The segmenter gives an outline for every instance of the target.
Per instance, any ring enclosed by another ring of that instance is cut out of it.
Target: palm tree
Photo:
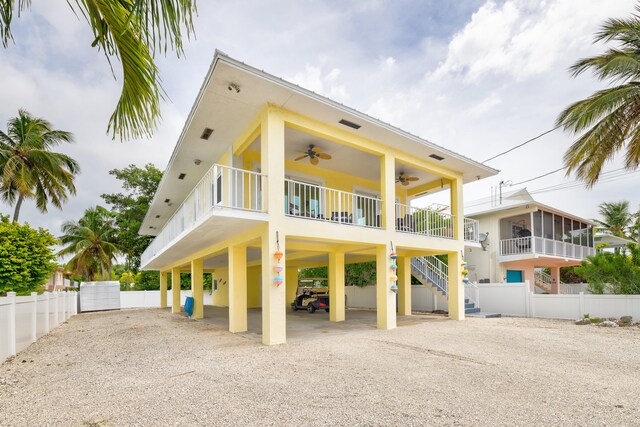
[[[79,275],[87,277],[89,281],[93,281],[97,273],[101,273],[103,279],[110,278],[116,255],[121,252],[116,244],[116,230],[114,226],[114,218],[110,211],[100,206],[87,209],[81,219],[77,221],[66,221],[62,226],[63,234],[60,238],[61,244],[66,245],[57,255],[63,257],[69,255],[74,255],[67,264],[66,268]]]
[[[15,202],[13,221],[17,223],[23,200],[34,198],[38,209],[43,213],[47,212],[47,207],[49,203],[58,208],[68,199],[68,194],[75,194],[74,177],[80,170],[78,163],[67,155],[50,151],[54,147],[64,142],[72,142],[73,138],[71,133],[59,130],[53,130],[51,124],[43,119],[34,117],[27,111],[20,109],[18,116],[9,120],[7,126],[7,132],[0,131],[0,166],[2,170],[2,175],[0,183],[0,198],[12,206]]]
[[[629,229],[633,225],[634,215],[629,210],[629,201],[623,201],[619,202],[607,202],[599,204],[599,212],[603,220],[594,220],[601,228],[608,231],[612,234],[619,237],[627,238]]]
[[[182,43],[183,31],[188,39],[193,33],[192,17],[196,11],[195,0],[115,0],[111,1],[91,0],[76,0],[66,2],[77,15],[84,16],[94,36],[92,46],[97,47],[103,51],[110,66],[113,58],[121,62],[123,79],[122,90],[119,100],[109,122],[108,129],[114,138],[118,136],[123,139],[137,138],[151,135],[160,116],[159,103],[164,93],[154,60],[156,52],[166,53],[170,47],[179,57],[183,50]],[[31,0],[9,0],[0,2],[0,37],[5,48],[12,39],[11,26],[15,8],[18,16],[31,6]]]
[[[595,42],[616,42],[618,46],[610,48],[600,55],[579,60],[570,68],[573,78],[591,69],[600,80],[608,80],[616,85],[597,92],[585,99],[572,104],[558,116],[557,125],[574,134],[582,134],[565,153],[564,158],[567,174],[575,171],[578,178],[586,183],[587,187],[591,187],[597,182],[605,163],[613,158],[620,151],[625,151],[625,167],[629,170],[635,170],[640,163],[640,15],[634,13],[629,19],[608,19],[596,35]],[[635,9],[640,13],[640,5]]]

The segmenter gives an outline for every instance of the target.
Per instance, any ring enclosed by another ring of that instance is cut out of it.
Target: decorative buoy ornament
[[[390,288],[392,292],[397,293],[398,289],[398,288],[395,282],[391,285],[391,288]]]
[[[274,279],[274,283],[276,286],[280,286],[283,282],[283,278],[279,275],[276,275]]]
[[[283,269],[283,267],[279,264],[278,264],[274,267],[274,271],[277,273],[280,273]]]
[[[274,254],[275,259],[278,261],[282,260],[283,254],[280,250],[276,250],[276,252]]]
[[[390,254],[390,258],[393,260],[396,260],[397,259],[397,255],[393,250]]]

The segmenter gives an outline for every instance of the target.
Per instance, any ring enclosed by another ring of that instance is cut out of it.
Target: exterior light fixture
[[[240,93],[241,91],[241,90],[238,84],[233,82],[231,82],[230,84],[229,82],[227,89],[231,92],[235,91],[235,93]]]
[[[165,203],[169,203],[170,202],[170,198],[169,200],[168,198],[164,200]]]
[[[183,180],[186,176],[186,174],[184,173],[180,173],[178,177],[178,179]]]
[[[194,159],[194,163],[195,165],[199,165],[203,162],[199,159]]]

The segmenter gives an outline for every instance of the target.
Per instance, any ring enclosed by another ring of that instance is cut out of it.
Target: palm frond
[[[123,82],[121,95],[109,122],[108,129],[114,139],[117,135],[122,139],[151,137],[160,117],[159,103],[165,94],[154,60],[156,50],[166,53],[169,46],[180,56],[182,49],[183,31],[189,38],[193,31],[192,17],[196,10],[193,0],[133,0],[117,2],[102,0],[76,0],[76,4],[91,27],[95,38],[93,44],[103,50],[110,65],[112,56],[121,61]]]
[[[22,11],[30,7],[31,1],[29,0],[5,0],[0,3],[0,37],[3,47],[7,48],[9,41],[13,40],[11,29],[12,20],[15,8],[19,17]]]

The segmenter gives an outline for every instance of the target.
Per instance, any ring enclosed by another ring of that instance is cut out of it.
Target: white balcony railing
[[[285,179],[285,194],[286,202],[285,215],[343,224],[355,225],[364,227],[381,228],[381,200],[376,198],[337,190],[325,187],[300,182],[295,180]]]
[[[464,218],[464,241],[479,243],[479,221],[474,219],[468,218]]]
[[[267,188],[267,176],[260,173],[214,164],[183,202],[141,256],[142,265],[146,264],[149,260],[166,247],[175,239],[184,232],[190,230],[197,223],[210,216],[215,208],[225,208],[255,212],[266,212],[263,188]]]
[[[518,238],[506,239],[500,241],[499,256],[509,256],[525,254],[541,254],[582,260],[595,254],[595,249],[590,247],[538,237],[527,236]]]
[[[453,239],[454,235],[453,229],[454,215],[435,209],[428,208],[424,209],[396,203],[396,230],[405,232],[433,237],[437,237]],[[469,218],[464,218],[464,240],[471,242],[479,242],[479,221]]]
[[[432,237],[436,237],[454,239],[453,224],[454,216],[448,213],[444,213],[429,209],[424,209],[396,203],[396,230],[404,232]]]

